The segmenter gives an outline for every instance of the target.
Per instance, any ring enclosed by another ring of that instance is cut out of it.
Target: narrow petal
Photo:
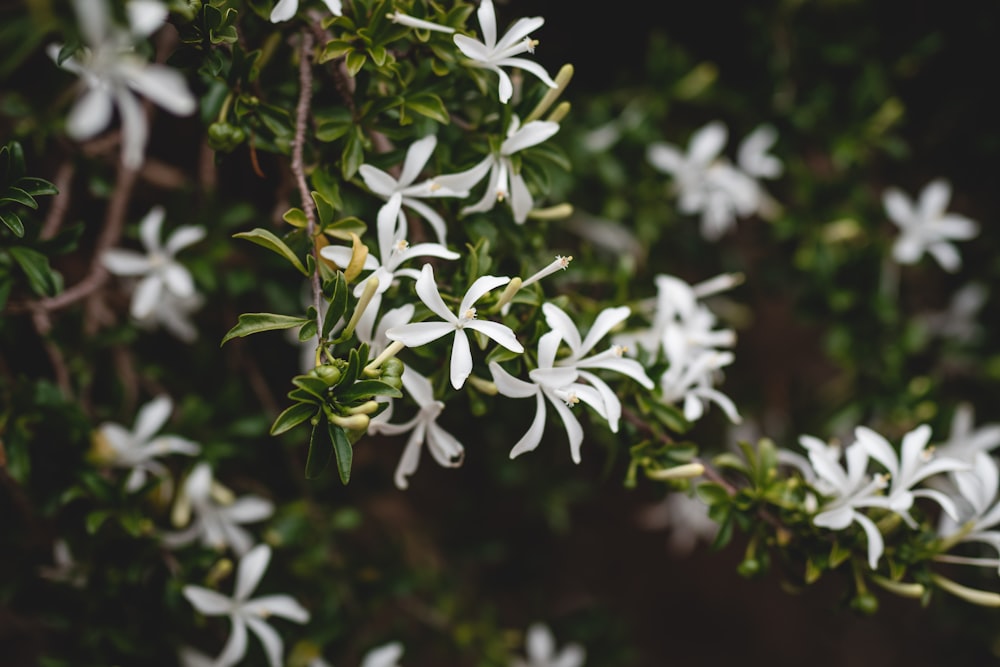
[[[558,132],[560,124],[550,121],[533,121],[526,124],[501,144],[501,155],[510,156],[526,148],[537,145],[545,141]]]
[[[889,188],[884,191],[882,199],[884,207],[888,216],[893,222],[902,227],[906,227],[913,224],[915,216],[915,212],[909,199],[902,191],[897,188]]]
[[[522,17],[517,20],[508,30],[502,38],[495,44],[494,53],[502,53],[511,47],[523,41],[533,32],[541,27],[544,23],[544,17]]]
[[[386,331],[386,337],[390,340],[401,342],[408,347],[419,347],[438,339],[456,330],[455,325],[445,322],[418,322],[392,328]]]
[[[957,249],[952,244],[944,242],[937,242],[929,245],[926,249],[929,254],[933,257],[944,270],[954,274],[961,266],[961,257]]]
[[[500,286],[506,285],[510,281],[510,277],[502,277],[486,275],[478,278],[469,288],[462,300],[459,309],[459,314],[463,316],[479,299],[490,291]]]
[[[121,120],[121,159],[124,166],[132,170],[137,169],[142,165],[148,137],[148,125],[147,118],[143,109],[137,98],[127,89],[116,90],[115,98]]]
[[[405,187],[411,185],[417,178],[429,159],[436,146],[437,142],[435,135],[429,135],[413,143],[409,148],[407,152],[398,182],[400,187]]]
[[[175,262],[171,262],[162,268],[162,282],[174,296],[182,299],[191,297],[195,292],[194,282],[192,276],[186,268],[180,264]]]
[[[412,257],[423,256],[432,256],[452,260],[459,259],[461,255],[450,250],[441,244],[435,243],[422,243],[410,247],[401,254],[404,258],[400,260],[400,263],[405,261]]]
[[[277,23],[286,21],[293,17],[297,11],[298,7],[298,0],[280,0],[273,9],[269,20],[273,23]]]
[[[495,48],[496,44],[496,28],[497,30],[495,11],[492,0],[482,0],[477,11],[477,15],[483,35],[483,40],[486,46],[491,50]]]
[[[112,249],[105,252],[101,257],[101,262],[105,268],[113,274],[125,276],[137,276],[146,274],[152,269],[152,264],[147,256],[130,250]]]
[[[111,32],[110,19],[110,11],[106,0],[73,0],[73,4],[80,30],[87,44],[95,47],[101,45],[107,38]]]
[[[366,186],[374,193],[384,198],[388,198],[391,194],[397,190],[398,184],[394,178],[383,170],[367,164],[364,164],[359,167],[359,171]]]
[[[485,44],[475,39],[465,35],[457,34],[453,36],[454,43],[463,54],[470,59],[477,62],[486,62],[489,58],[489,51]]]
[[[547,413],[544,398],[540,389],[535,386],[534,391],[536,398],[536,408],[534,417],[529,428],[511,450],[509,455],[511,459],[515,458],[525,452],[534,450],[541,441],[544,433]]]
[[[474,320],[465,324],[465,328],[479,331],[510,351],[518,353],[524,353],[523,345],[518,341],[513,331],[508,327],[499,323],[486,320]]]
[[[423,424],[417,429],[415,429],[408,441],[394,474],[394,481],[398,489],[404,490],[408,488],[408,482],[407,478],[415,472],[418,467],[421,453],[424,429]]]
[[[263,498],[256,496],[245,496],[238,499],[224,509],[225,516],[231,521],[239,523],[249,523],[261,521],[270,517],[274,511],[274,506],[272,502]]]
[[[943,179],[937,179],[926,186],[920,194],[917,206],[921,218],[927,221],[940,217],[945,211],[948,205],[951,195],[951,186],[949,182]]]
[[[66,132],[73,140],[83,140],[88,139],[98,134],[108,126],[112,118],[112,98],[104,88],[90,88],[76,101],[69,114],[66,121]]]
[[[646,156],[647,160],[653,167],[662,172],[669,174],[676,174],[683,169],[685,160],[682,153],[674,146],[664,143],[653,143],[647,149]]]
[[[433,180],[443,187],[453,191],[469,191],[479,183],[486,175],[495,162],[494,155],[487,155],[484,159],[469,169],[453,174],[440,175]]]
[[[309,622],[310,616],[309,611],[290,596],[278,594],[259,597],[252,600],[243,605],[243,611],[265,618],[272,616],[278,616],[301,624]]]
[[[423,303],[434,313],[447,323],[457,324],[458,318],[448,308],[441,297],[434,276],[433,269],[430,264],[425,264],[422,268],[422,273],[415,286],[417,294]],[[467,307],[463,305],[461,311],[465,311]]]
[[[550,76],[543,66],[538,63],[522,58],[505,58],[496,62],[497,65],[519,68],[532,74],[550,88],[555,88],[559,86]]]
[[[435,399],[433,393],[433,388],[430,380],[413,369],[408,367],[404,367],[404,372],[402,376],[403,387],[417,405],[422,407],[434,403]]]
[[[554,364],[556,354],[563,336],[557,331],[550,331],[542,336],[539,340],[538,347],[538,363],[539,369],[548,368],[552,368]]]
[[[257,586],[268,566],[271,556],[271,548],[266,544],[260,544],[245,555],[240,561],[237,569],[234,599],[238,601],[245,601]]]
[[[855,435],[859,443],[861,443],[869,455],[883,465],[893,478],[899,475],[899,465],[894,451],[892,447],[884,437],[868,428],[863,426],[860,426],[855,429]]]
[[[446,245],[446,224],[443,218],[431,207],[420,201],[415,199],[404,197],[403,204],[423,217],[431,226],[439,244]],[[465,197],[468,193],[464,193],[460,195],[447,195]],[[442,186],[441,190],[445,190]]]
[[[231,633],[221,653],[216,659],[215,663],[216,667],[230,667],[237,664],[242,660],[246,653],[247,645],[247,630],[245,622],[240,616],[231,615],[232,623],[232,628]]]
[[[443,467],[454,468],[462,465],[464,458],[464,447],[454,436],[446,431],[435,422],[430,422],[427,426],[427,441],[428,449],[437,462]]]
[[[543,624],[539,623],[533,623],[528,630],[525,645],[527,656],[534,662],[538,663],[545,662],[549,662],[555,654],[555,640],[549,628]]]
[[[250,630],[258,637],[266,653],[270,667],[281,667],[284,663],[283,657],[284,649],[283,641],[277,631],[260,618],[249,615],[245,617],[245,621]]]
[[[134,430],[134,436],[137,442],[147,443],[152,437],[167,421],[173,408],[171,399],[165,395],[160,395],[142,407],[137,414]]]
[[[489,69],[495,72],[498,76],[498,99],[503,104],[507,104],[513,95],[513,84],[508,74],[497,66],[488,66]]]
[[[624,306],[613,308],[608,308],[602,311],[595,320],[583,342],[581,347],[580,354],[585,354],[591,350],[595,345],[615,327],[625,320],[630,315],[631,311],[629,307]]]
[[[138,37],[148,37],[164,25],[168,16],[168,8],[158,0],[130,0],[125,6],[127,18],[132,34]]]
[[[581,460],[580,450],[583,438],[583,431],[579,422],[568,406],[564,402],[549,391],[545,391],[544,393],[559,415],[562,421],[569,440],[572,462],[579,464]]]
[[[155,64],[149,64],[132,69],[128,75],[130,87],[155,103],[162,108],[177,116],[188,116],[194,113],[197,108],[197,102],[188,87],[186,80],[180,72],[169,67]]]
[[[461,388],[472,371],[473,363],[470,347],[467,334],[460,330],[455,331],[450,367],[450,380],[452,385],[456,390]]]
[[[342,0],[322,0],[332,14],[337,16],[341,16],[343,11],[342,4]]]
[[[184,595],[196,610],[205,615],[222,615],[229,614],[233,605],[233,601],[229,598],[215,591],[198,586],[186,585],[182,590]]]
[[[524,398],[541,393],[539,387],[533,383],[525,381],[515,377],[502,368],[497,362],[490,362],[489,366],[494,383],[497,387],[498,392],[502,395],[512,398]]]
[[[205,227],[185,225],[174,230],[170,235],[165,245],[165,250],[170,256],[174,256],[177,252],[204,239],[206,235]]]
[[[869,566],[872,570],[876,570],[881,556],[884,550],[884,540],[879,530],[872,520],[859,512],[853,512],[853,519],[862,526],[866,534]]]
[[[713,121],[696,131],[689,141],[688,156],[691,162],[701,165],[707,165],[715,160],[725,145],[728,135],[728,131],[725,125],[718,121]]]

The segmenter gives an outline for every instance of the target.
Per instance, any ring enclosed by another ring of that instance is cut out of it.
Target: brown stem
[[[311,197],[305,174],[303,157],[306,129],[308,125],[312,86],[311,58],[314,42],[313,35],[303,29],[301,36],[299,71],[300,93],[296,109],[296,119],[295,134],[292,147],[292,161],[291,166],[299,191],[302,205],[307,221],[307,234],[313,241],[310,252],[315,261],[315,268],[311,277],[313,303],[316,313],[318,330],[322,330],[322,317],[320,307],[322,295],[319,274],[319,259],[315,242],[317,232],[316,213]]]
[[[62,224],[69,206],[71,185],[75,171],[75,167],[71,161],[65,161],[58,169],[54,177],[53,182],[58,192],[53,199],[50,209],[43,224],[40,234],[40,240],[46,240],[55,236]]]

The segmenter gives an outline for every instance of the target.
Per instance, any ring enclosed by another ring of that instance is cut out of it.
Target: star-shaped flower
[[[894,244],[892,250],[894,259],[901,264],[916,264],[926,251],[947,271],[954,272],[961,267],[961,257],[950,241],[973,239],[980,229],[977,223],[963,216],[945,213],[952,193],[948,181],[938,179],[927,185],[915,205],[903,192],[896,188],[888,188],[883,195],[883,202],[887,215],[900,229],[901,234]]]
[[[480,201],[462,209],[462,214],[490,211],[497,201],[509,199],[515,221],[519,224],[523,223],[532,209],[533,201],[523,176],[515,168],[511,158],[517,152],[544,142],[559,130],[559,124],[551,121],[532,121],[521,126],[516,115],[511,121],[506,138],[501,145],[498,152],[489,154],[480,162],[469,169],[459,173],[440,176],[434,181],[454,191],[469,191],[489,174],[488,184]]]
[[[510,328],[497,322],[476,319],[477,313],[474,304],[488,292],[509,282],[509,277],[482,276],[471,285],[462,299],[457,314],[451,312],[445,304],[438,290],[431,265],[425,264],[416,283],[417,294],[426,306],[444,321],[422,322],[412,323],[390,329],[385,333],[390,340],[398,341],[409,347],[419,347],[454,332],[454,340],[450,366],[450,381],[455,390],[461,388],[472,371],[473,362],[466,329],[476,330],[512,352],[521,353],[525,350]]]
[[[248,600],[266,571],[271,557],[271,548],[265,544],[259,544],[240,559],[237,569],[234,594],[231,598],[212,590],[192,585],[185,585],[182,592],[196,610],[207,616],[229,616],[232,624],[232,631],[222,651],[215,661],[216,666],[227,667],[237,664],[246,654],[248,628],[259,638],[265,650],[271,667],[280,667],[283,663],[284,646],[281,637],[265,620],[273,616],[282,617],[302,624],[309,620],[309,612],[288,595],[270,595]]]
[[[254,541],[251,535],[241,524],[258,522],[268,518],[273,514],[274,506],[270,501],[255,495],[234,498],[231,492],[214,481],[211,467],[206,463],[199,463],[188,476],[175,502],[174,516],[180,526],[186,523],[192,511],[194,516],[188,528],[180,532],[168,533],[162,536],[163,543],[170,548],[179,548],[199,539],[203,546],[220,550],[230,546],[237,555],[242,556],[250,549]]]
[[[536,623],[529,627],[526,637],[525,645],[527,656],[527,661],[515,656],[510,667],[583,667],[586,653],[582,646],[574,643],[566,645],[561,651],[557,651],[554,637],[548,627],[540,623]]]
[[[500,67],[516,67],[531,73],[552,89],[558,86],[539,63],[522,58],[514,57],[524,53],[532,53],[537,42],[529,38],[529,34],[544,25],[544,19],[540,17],[522,18],[515,22],[503,37],[497,42],[497,26],[495,12],[492,0],[482,0],[477,13],[482,33],[483,41],[459,34],[453,38],[456,45],[465,56],[470,59],[472,66],[488,69],[495,72],[499,78],[499,100],[506,105],[513,95],[513,85],[509,75]]]
[[[272,23],[277,23],[286,21],[292,18],[298,10],[299,0],[279,0],[272,10],[269,18]],[[341,16],[343,12],[342,5],[342,0],[322,0],[330,12],[336,16]]]
[[[167,474],[167,468],[157,461],[156,457],[172,453],[194,456],[200,454],[201,448],[195,443],[178,436],[168,435],[154,436],[166,422],[172,410],[172,400],[164,395],[154,399],[139,410],[133,429],[129,431],[120,424],[107,422],[100,425],[94,435],[96,455],[100,462],[114,466],[132,469],[125,484],[128,491],[134,492],[144,485],[147,473],[162,477]]]
[[[430,179],[417,183],[413,183],[421,173],[434,150],[437,142],[435,135],[429,135],[409,145],[399,178],[395,178],[388,173],[372,165],[364,164],[359,167],[359,172],[368,188],[375,194],[388,202],[397,194],[401,197],[400,203],[416,212],[429,222],[435,232],[439,243],[444,244],[446,239],[446,223],[438,213],[420,200],[426,198],[459,197],[464,198],[469,194],[465,191],[456,191],[444,186],[436,179]],[[406,219],[399,204],[395,204],[395,210],[399,220],[398,224],[399,228],[405,229]],[[378,214],[381,220],[382,211]]]
[[[106,251],[101,259],[106,269],[117,275],[140,277],[139,281],[133,293],[131,307],[131,315],[139,320],[147,320],[163,301],[167,292],[177,299],[184,300],[193,298],[195,294],[193,279],[187,269],[173,258],[178,251],[203,239],[205,235],[204,227],[197,226],[181,226],[171,233],[165,244],[161,244],[160,235],[165,213],[162,207],[154,206],[140,223],[140,237],[147,254],[139,253],[131,250],[113,249]]]
[[[418,411],[416,415],[405,423],[393,424],[381,421],[369,423],[369,433],[378,434],[397,435],[410,432],[411,434],[395,472],[394,480],[399,490],[408,488],[408,477],[415,472],[419,464],[422,445],[426,442],[429,450],[437,462],[444,467],[460,467],[464,459],[464,447],[456,438],[437,424],[437,419],[445,407],[444,403],[434,398],[433,389],[429,380],[412,369],[406,367],[401,377],[406,393],[417,403]],[[386,410],[383,415],[390,411]]]
[[[73,107],[67,119],[66,129],[71,139],[82,140],[94,137],[110,124],[116,106],[122,123],[121,157],[123,164],[130,169],[136,169],[142,164],[149,131],[145,115],[136,92],[178,116],[192,115],[198,106],[181,73],[164,65],[149,63],[134,50],[136,41],[148,36],[164,24],[168,10],[161,3],[149,0],[133,0],[126,5],[126,15],[130,24],[127,30],[112,24],[110,11],[106,0],[73,0],[85,45],[79,52],[63,61],[60,66],[78,75],[86,89]],[[61,46],[52,44],[48,49],[49,55],[57,62]]]

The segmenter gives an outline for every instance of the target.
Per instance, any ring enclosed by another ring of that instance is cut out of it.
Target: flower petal
[[[147,256],[130,250],[116,249],[111,249],[102,254],[101,262],[105,268],[113,274],[125,276],[133,276],[144,275],[151,270],[152,264]]]
[[[510,277],[502,277],[486,275],[478,278],[468,289],[461,302],[459,309],[459,314],[463,316],[479,299],[490,291],[498,287],[506,284],[510,281]]]
[[[421,270],[421,276],[416,282],[415,287],[417,294],[423,303],[434,313],[448,323],[457,324],[458,318],[448,308],[441,297],[434,277],[433,268],[430,264],[425,264]],[[462,313],[466,310],[467,306],[462,305]]]
[[[450,367],[450,380],[452,385],[456,390],[461,388],[472,371],[473,363],[470,347],[467,334],[460,329],[455,331]]]
[[[243,605],[243,611],[265,618],[272,616],[278,616],[301,624],[309,621],[311,613],[289,595],[278,594],[259,597],[252,600]]]
[[[418,322],[391,328],[386,331],[386,337],[390,340],[401,342],[408,347],[419,347],[438,339],[456,330],[455,325],[445,322]]]
[[[266,544],[260,544],[250,551],[240,560],[237,568],[234,600],[241,602],[245,601],[257,586],[268,566],[271,556],[271,548]]]
[[[182,590],[184,595],[196,610],[205,615],[224,615],[230,613],[234,602],[229,598],[215,591],[202,587],[191,585],[185,585]]]
[[[486,320],[473,320],[465,324],[465,328],[479,331],[499,344],[509,350],[518,353],[524,353],[523,345],[518,341],[513,331],[505,325],[499,323]]]
[[[533,121],[526,124],[501,144],[501,155],[509,156],[527,148],[540,144],[550,138],[557,133],[560,127],[558,123],[550,121]]]
[[[69,114],[66,121],[66,132],[72,139],[79,140],[88,139],[96,135],[108,126],[112,118],[112,99],[109,93],[103,88],[90,88],[76,101]]]
[[[437,144],[437,140],[435,135],[428,135],[410,145],[405,158],[398,182],[399,187],[405,187],[411,185],[417,178],[429,159]]]

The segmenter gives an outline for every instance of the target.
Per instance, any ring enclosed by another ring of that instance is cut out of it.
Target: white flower
[[[564,342],[570,347],[571,355],[556,362],[556,367],[568,367],[576,369],[581,377],[594,387],[602,398],[611,431],[617,433],[622,410],[620,401],[614,391],[601,379],[585,369],[602,369],[616,372],[631,377],[647,389],[652,389],[654,384],[637,361],[624,357],[624,347],[614,344],[607,350],[596,355],[586,356],[601,339],[616,326],[625,320],[631,312],[627,306],[606,309],[599,313],[587,335],[582,340],[575,325],[566,313],[552,303],[544,303],[542,309],[549,327],[558,333]]]
[[[408,488],[408,477],[415,472],[419,464],[422,445],[426,442],[429,450],[437,462],[444,467],[460,467],[464,459],[464,449],[461,443],[452,435],[439,426],[436,421],[445,406],[443,402],[434,399],[432,386],[429,380],[410,368],[405,368],[401,377],[406,393],[418,404],[418,413],[406,423],[398,424],[371,421],[368,433],[394,435],[412,432],[394,474],[395,485],[400,489]]]
[[[684,214],[702,213],[701,230],[706,240],[717,240],[732,227],[738,217],[748,216],[758,210],[761,202],[761,190],[754,179],[733,166],[720,155],[728,136],[727,128],[719,121],[708,124],[693,134],[686,155],[674,146],[661,142],[650,145],[647,151],[647,160],[657,169],[672,176],[679,196],[678,208]]]
[[[955,519],[943,514],[938,531],[942,537],[947,538],[961,531],[965,531],[958,540],[962,542],[979,542],[989,545],[1000,554],[1000,531],[990,529],[1000,525],[1000,499],[998,499],[998,487],[1000,479],[996,462],[986,453],[979,451],[974,455],[974,464],[970,470],[953,472],[952,477],[956,483],[957,489],[967,508]],[[1000,561],[997,561],[998,568],[1000,572]]]
[[[510,328],[500,323],[476,319],[477,314],[474,304],[488,292],[509,282],[509,277],[482,276],[472,284],[462,299],[457,315],[448,309],[438,291],[432,267],[426,263],[416,283],[417,294],[426,306],[444,321],[411,323],[387,330],[388,339],[401,342],[408,347],[418,347],[454,332],[454,340],[450,366],[450,381],[455,390],[461,388],[472,371],[473,362],[466,329],[476,330],[512,352],[521,353],[525,350]]]
[[[667,403],[683,402],[683,410],[685,418],[692,422],[702,418],[707,403],[713,402],[720,406],[732,423],[739,423],[741,419],[733,402],[725,395],[712,386],[721,368],[732,363],[734,358],[730,352],[717,352],[713,350],[701,353],[694,357],[677,363],[672,363],[660,377],[659,384],[662,394],[662,400]]]
[[[561,418],[569,440],[572,461],[581,462],[580,449],[583,438],[583,429],[570,408],[582,401],[596,410],[606,420],[605,401],[594,388],[575,382],[580,373],[574,368],[564,367],[554,367],[555,356],[562,338],[558,332],[550,331],[539,338],[538,351],[538,367],[528,372],[531,383],[512,376],[495,362],[491,362],[489,367],[499,394],[513,398],[535,397],[536,407],[534,419],[528,430],[509,452],[512,459],[521,454],[535,449],[541,441],[544,432],[547,413],[544,399],[549,401]]]
[[[637,518],[640,525],[644,528],[650,530],[668,529],[667,548],[673,556],[680,558],[691,555],[699,541],[711,543],[718,532],[719,525],[710,518],[708,513],[709,507],[699,497],[680,492],[670,493],[661,501],[643,509]]]
[[[149,35],[163,25],[167,15],[166,7],[150,0],[133,0],[126,6],[130,29],[126,30],[111,24],[110,12],[106,0],[74,0],[74,6],[86,46],[62,63],[62,67],[80,76],[86,89],[71,110],[66,123],[66,130],[70,137],[77,140],[87,139],[100,133],[112,120],[113,108],[117,107],[122,126],[122,162],[127,168],[136,169],[142,164],[148,133],[146,117],[136,93],[143,95],[158,105],[177,115],[186,116],[195,112],[197,103],[181,74],[169,67],[149,63],[135,52],[135,41]],[[61,47],[54,44],[48,48],[49,55],[56,61]]]
[[[415,211],[427,220],[434,230],[440,244],[444,244],[446,239],[446,224],[443,218],[434,210],[419,200],[425,198],[458,197],[464,198],[469,194],[465,191],[456,191],[444,186],[434,178],[414,184],[436,147],[436,135],[429,135],[411,144],[408,149],[400,175],[397,179],[379,168],[366,164],[359,166],[359,172],[366,185],[372,192],[388,202],[397,194],[401,196],[401,204]],[[395,204],[396,213],[399,218],[399,228],[405,229],[406,221],[400,205]],[[379,219],[383,216],[380,210]]]
[[[411,16],[399,11],[395,11],[386,15],[392,22],[414,28],[440,32],[451,34],[455,32],[454,28],[438,24]]]
[[[860,524],[867,536],[868,558],[870,568],[874,571],[884,550],[884,539],[873,521],[857,509],[863,507],[888,507],[888,499],[879,494],[887,485],[886,477],[880,474],[873,479],[867,476],[868,453],[862,444],[856,443],[846,449],[847,470],[839,464],[840,450],[836,447],[831,447],[813,436],[801,436],[800,443],[808,452],[809,458],[817,478],[815,484],[817,491],[832,498],[813,518],[814,525],[837,531],[845,529],[853,522]]]
[[[195,295],[193,279],[187,269],[173,258],[182,249],[199,241],[205,236],[205,228],[198,226],[181,226],[171,233],[164,245],[160,241],[160,233],[165,211],[159,206],[154,206],[140,223],[140,237],[147,254],[121,249],[112,249],[105,252],[101,259],[105,268],[116,275],[140,277],[132,296],[131,315],[138,320],[146,320],[152,316],[161,321],[165,314],[153,315],[153,311],[161,307],[167,292],[180,301],[190,299]],[[167,305],[176,312],[177,301]]]
[[[117,423],[106,422],[100,425],[95,434],[95,442],[98,456],[102,463],[118,467],[132,468],[126,483],[127,491],[134,492],[144,485],[147,473],[159,476],[167,475],[167,469],[154,458],[172,453],[194,456],[200,453],[201,447],[195,443],[178,436],[166,435],[154,436],[166,422],[172,410],[172,400],[166,396],[159,396],[139,409],[132,432]]]
[[[273,9],[269,18],[272,23],[277,23],[286,21],[292,18],[298,10],[299,0],[280,0]],[[342,16],[342,0],[322,0],[328,9],[333,15]]]
[[[372,649],[366,653],[362,660],[361,667],[399,667],[399,661],[403,653],[403,645],[399,642],[391,642],[386,644]]]
[[[232,631],[222,651],[215,661],[216,667],[228,667],[236,664],[244,657],[247,647],[247,628],[253,631],[263,645],[271,667],[280,667],[283,663],[283,642],[280,636],[265,620],[273,616],[282,617],[302,624],[309,620],[309,612],[288,595],[271,595],[253,599],[248,599],[258,584],[268,566],[271,556],[271,548],[265,544],[259,544],[240,559],[237,569],[234,594],[231,598],[209,589],[192,585],[185,585],[182,592],[196,610],[207,616],[229,616],[232,624]]]
[[[566,645],[561,651],[556,651],[555,640],[548,627],[540,623],[535,623],[530,626],[527,632],[525,644],[527,656],[527,661],[515,656],[510,667],[583,667],[585,659],[585,651],[583,647],[574,643]]]
[[[499,100],[506,105],[513,93],[513,85],[510,78],[500,67],[516,67],[531,73],[551,88],[558,87],[556,83],[538,63],[514,56],[527,52],[532,53],[537,42],[529,38],[529,34],[544,25],[544,19],[540,17],[522,18],[515,22],[498,43],[495,11],[492,0],[482,0],[477,13],[483,37],[483,41],[459,34],[453,38],[456,45],[465,56],[470,59],[472,65],[493,71],[499,76]]]
[[[514,167],[511,156],[520,151],[544,142],[559,130],[558,123],[550,121],[531,121],[520,127],[519,120],[516,116],[511,119],[506,138],[501,145],[498,153],[487,155],[480,163],[461,173],[439,176],[435,182],[454,191],[468,191],[480,182],[489,172],[488,185],[480,201],[462,209],[461,214],[490,211],[496,202],[510,199],[511,206],[515,221],[519,224],[523,223],[532,209],[533,201],[523,177]]]
[[[195,292],[186,297],[179,297],[169,290],[164,290],[154,309],[143,318],[136,320],[136,324],[140,327],[147,330],[154,330],[161,326],[178,339],[186,343],[192,343],[198,338],[198,332],[190,318],[192,314],[204,305],[204,299],[201,294]]]
[[[944,472],[965,470],[970,467],[961,461],[947,457],[933,457],[933,450],[927,448],[932,430],[925,423],[904,435],[899,456],[885,438],[872,430],[862,426],[856,427],[855,434],[858,444],[864,448],[869,456],[879,462],[890,474],[891,486],[887,494],[887,507],[898,514],[912,527],[916,527],[916,523],[908,513],[916,497],[927,497],[937,502],[946,513],[955,519],[958,512],[951,498],[938,490],[924,488],[915,491],[911,488],[928,477]]]
[[[274,506],[270,501],[255,495],[249,495],[236,499],[232,497],[232,493],[214,481],[211,468],[208,463],[199,463],[188,476],[175,502],[174,516],[186,522],[192,510],[195,516],[187,529],[179,532],[163,534],[162,542],[170,548],[178,548],[199,539],[203,546],[220,550],[228,546],[238,555],[243,556],[253,545],[253,537],[240,524],[259,522],[273,515]]]
[[[394,193],[379,211],[377,221],[377,231],[379,251],[379,260],[369,254],[366,259],[362,269],[373,271],[373,275],[379,280],[377,294],[381,295],[392,285],[397,276],[403,276],[415,279],[420,275],[417,270],[400,268],[400,265],[412,258],[431,256],[451,260],[458,259],[460,255],[437,243],[421,243],[411,247],[405,238],[407,229],[405,218],[397,217],[402,199],[400,193]],[[345,268],[351,260],[352,248],[345,246],[328,246],[321,248],[321,256]],[[364,290],[364,281],[359,281],[354,293],[358,297]]]
[[[992,450],[1000,446],[1000,424],[995,423],[987,424],[978,428],[974,428],[974,414],[973,407],[967,403],[962,403],[957,408],[952,420],[948,440],[938,446],[936,450],[938,455],[958,460],[970,464],[974,461],[979,453]]]
[[[979,228],[977,223],[963,216],[945,213],[952,193],[948,181],[938,179],[927,185],[920,194],[919,201],[915,204],[897,188],[888,188],[883,195],[883,202],[887,215],[900,229],[901,234],[894,244],[892,250],[894,259],[901,264],[915,264],[926,252],[933,256],[943,269],[950,272],[958,271],[961,264],[960,254],[950,241],[972,239],[978,234]]]
[[[986,304],[989,296],[989,291],[983,283],[973,282],[961,287],[953,293],[948,306],[945,310],[917,315],[915,319],[921,323],[931,335],[965,344],[976,342],[982,336],[983,328],[978,319],[979,313]]]

